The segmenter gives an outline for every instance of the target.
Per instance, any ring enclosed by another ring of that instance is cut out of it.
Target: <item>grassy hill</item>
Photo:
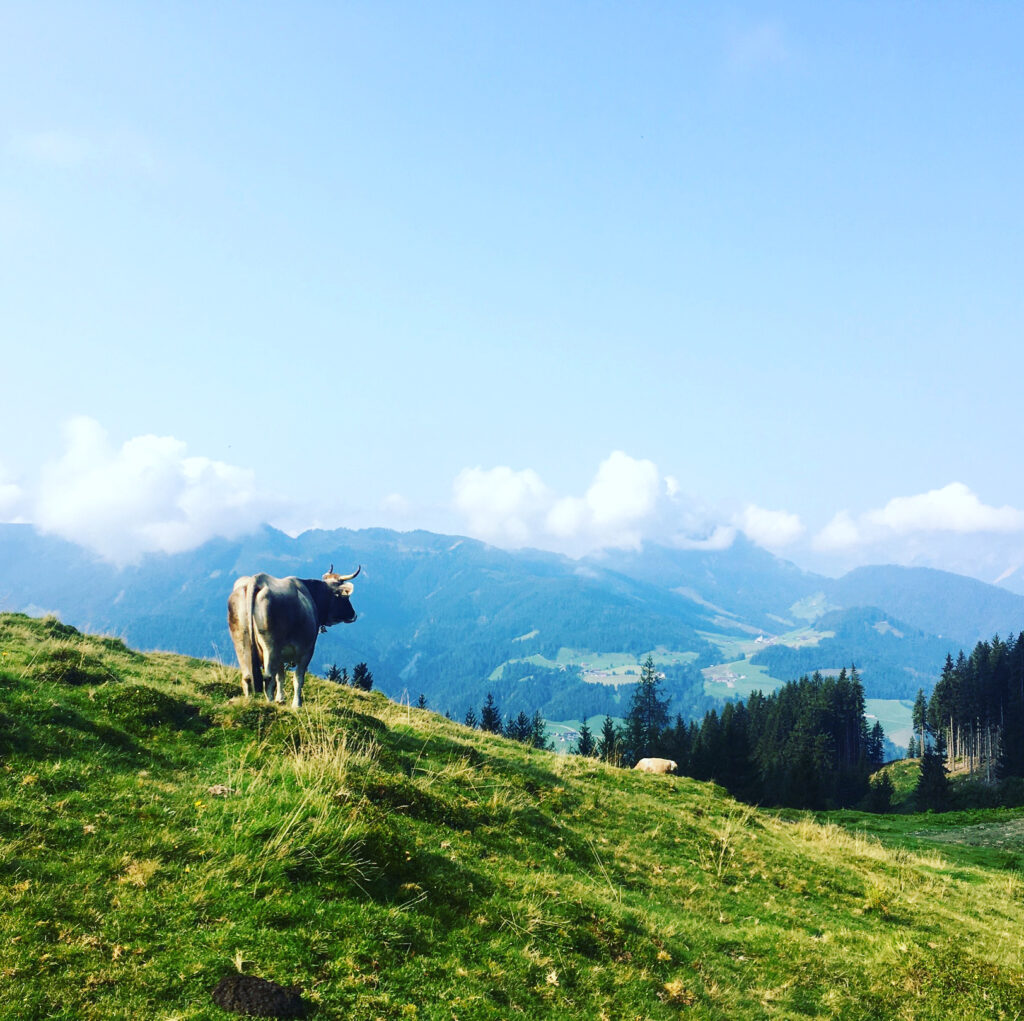
[[[131,651],[118,640],[83,636],[56,621],[2,614],[0,628],[0,930],[3,1019],[226,1019],[209,994],[221,977],[237,970],[301,987],[315,1019],[474,1018],[1011,1018],[1024,1011],[1022,848],[1005,836],[1021,814],[993,813],[1002,845],[992,849],[956,840],[929,817],[901,817],[899,825],[851,813],[832,819],[746,809],[712,785],[616,770],[595,762],[534,751],[385,699],[310,679],[307,706],[298,712],[236,697],[236,672],[211,662]]]

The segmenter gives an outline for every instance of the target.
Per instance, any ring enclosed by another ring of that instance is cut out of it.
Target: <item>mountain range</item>
[[[686,550],[650,544],[638,551],[610,551],[578,560],[535,550],[506,551],[465,537],[381,529],[309,531],[293,537],[267,526],[237,540],[215,539],[187,553],[147,555],[136,564],[118,568],[79,546],[20,524],[0,525],[0,609],[39,615],[51,613],[84,630],[116,635],[132,646],[234,661],[226,624],[226,601],[235,577],[258,572],[316,578],[332,565],[347,573],[362,565],[353,600],[360,619],[353,625],[335,627],[320,638],[312,669],[368,662],[377,686],[397,699],[424,696],[432,707],[460,717],[491,690],[505,712],[541,710],[549,720],[577,720],[600,713],[621,714],[640,659],[650,653],[661,666],[673,711],[697,716],[720,700],[812,672],[857,665],[869,698],[906,699],[934,684],[946,654],[1024,628],[1024,597],[963,576],[930,569],[886,566],[859,568],[836,580],[807,572],[740,537],[725,550]],[[747,679],[732,690],[715,688],[717,674]]]

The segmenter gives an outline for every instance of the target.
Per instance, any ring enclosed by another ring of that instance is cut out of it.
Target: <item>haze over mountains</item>
[[[802,570],[740,537],[724,550],[683,550],[648,544],[640,551],[613,551],[578,560],[534,550],[510,552],[470,539],[421,531],[403,533],[383,529],[308,531],[294,538],[266,526],[239,540],[214,539],[184,554],[149,554],[135,565],[117,568],[73,544],[23,525],[0,525],[0,609],[55,615],[83,629],[115,634],[139,649],[162,649],[233,661],[225,619],[226,600],[235,577],[259,571],[316,578],[332,564],[347,572],[363,565],[353,601],[360,617],[354,625],[335,627],[320,638],[312,668],[369,662],[378,686],[394,697],[425,695],[432,707],[459,717],[491,689],[508,711],[540,709],[551,720],[574,719],[619,709],[638,660],[650,652],[662,666],[673,710],[697,716],[721,697],[737,697],[754,684],[767,687],[806,673],[857,664],[869,698],[906,699],[934,684],[946,653],[1024,628],[1024,597],[966,577],[929,569],[886,566],[859,568],[836,580]],[[717,675],[740,678],[738,683],[712,684]]]

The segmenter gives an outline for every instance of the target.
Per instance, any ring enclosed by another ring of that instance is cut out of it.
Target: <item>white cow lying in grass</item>
[[[675,761],[662,758],[653,757],[640,759],[633,768],[645,773],[660,774],[674,773],[677,769],[677,764]]]

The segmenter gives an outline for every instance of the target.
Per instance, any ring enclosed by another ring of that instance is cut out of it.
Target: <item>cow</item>
[[[676,761],[660,758],[643,758],[635,764],[634,769],[647,773],[658,774],[664,774],[673,773],[678,769]]]
[[[313,654],[318,634],[333,624],[353,622],[357,617],[349,599],[354,589],[350,581],[360,573],[361,566],[351,575],[333,574],[333,564],[320,580],[291,577],[280,579],[264,573],[238,578],[228,599],[228,625],[241,669],[243,695],[250,696],[255,692],[264,691],[267,699],[283,704],[286,666],[295,666],[293,704],[296,709],[302,705],[302,688],[306,670]]]

